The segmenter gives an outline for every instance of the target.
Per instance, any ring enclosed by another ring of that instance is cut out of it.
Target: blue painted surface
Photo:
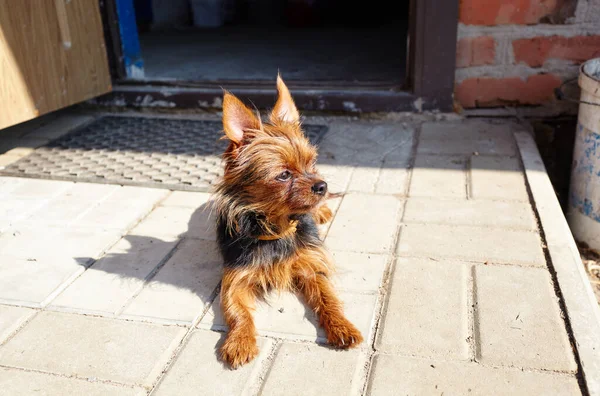
[[[582,125],[578,123],[574,154],[574,158],[570,194],[570,206],[574,207],[581,213],[597,222],[600,222],[600,134],[594,132],[586,128]]]
[[[133,0],[116,0],[116,5],[119,22],[119,26],[123,56],[123,60],[128,78],[143,76],[143,62],[138,34],[137,28],[136,17]]]

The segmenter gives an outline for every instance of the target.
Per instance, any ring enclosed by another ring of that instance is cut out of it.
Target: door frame
[[[333,83],[324,86],[309,82],[304,83],[292,82],[288,84],[293,92],[297,106],[304,110],[356,112],[422,111],[429,110],[452,111],[454,84],[459,1],[439,0],[410,0],[409,11],[409,38],[406,82],[403,87],[379,83],[354,85],[349,87]],[[96,103],[104,105],[126,105],[139,107],[204,108],[219,108],[224,87],[260,108],[272,107],[275,90],[273,84],[260,81],[250,82],[231,81],[186,83],[172,82],[149,83],[139,80],[127,79],[128,68],[132,62],[131,45],[121,39],[118,4],[129,0],[99,0],[103,16],[109,61],[114,82],[113,93],[95,99]]]

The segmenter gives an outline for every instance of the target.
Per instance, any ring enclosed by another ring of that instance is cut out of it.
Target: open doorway
[[[335,85],[344,83],[377,84],[400,87],[406,81],[406,67],[409,1],[392,2],[377,0],[366,3],[337,0],[135,0],[134,5],[144,70],[143,79],[148,81],[215,82],[272,82],[278,70],[288,82],[303,83],[327,83]]]
[[[341,0],[99,0],[104,22],[110,67],[114,84],[112,93],[97,99],[95,103],[121,106],[219,109],[224,87],[262,109],[272,106],[275,92],[273,81],[279,71],[293,92],[296,105],[302,110],[337,111],[357,113],[399,111],[452,110],[454,85],[458,2],[433,0],[372,1],[367,3],[346,2]]]

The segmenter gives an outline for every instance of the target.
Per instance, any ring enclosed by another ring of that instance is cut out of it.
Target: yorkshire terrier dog
[[[316,168],[317,150],[304,135],[301,127],[299,113],[283,80],[277,76],[278,99],[266,123],[232,94],[225,93],[223,103],[223,124],[225,136],[230,142],[223,156],[225,167],[223,180],[216,187],[215,207],[218,217],[217,238],[224,261],[224,272],[221,287],[221,306],[229,331],[220,350],[221,358],[232,367],[236,368],[252,360],[258,353],[253,315],[255,301],[271,290],[285,290],[298,292],[318,316],[320,325],[324,328],[328,343],[337,348],[351,348],[362,342],[363,336],[344,315],[341,303],[334,291],[330,278],[334,270],[333,263],[319,236],[317,225],[331,221],[332,213],[325,203],[329,196],[327,184],[318,174]]]

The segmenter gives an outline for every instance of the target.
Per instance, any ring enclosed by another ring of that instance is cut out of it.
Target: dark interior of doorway
[[[230,81],[249,82],[272,81],[278,70],[287,81],[298,82],[376,84],[399,86],[405,84],[408,28],[408,1],[390,1],[350,2],[338,0],[135,0],[135,7],[146,80],[157,81],[219,82]]]

